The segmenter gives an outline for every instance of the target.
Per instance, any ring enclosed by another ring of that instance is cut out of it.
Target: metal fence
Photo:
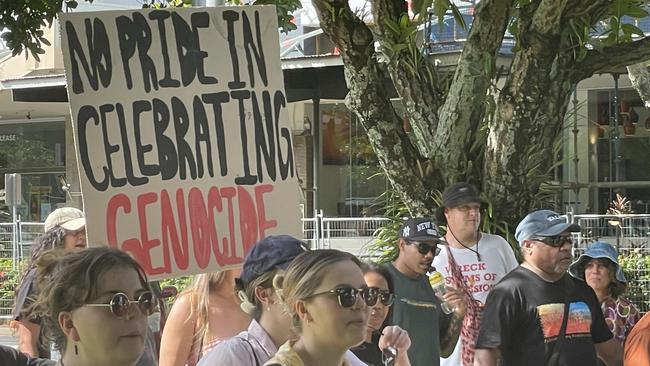
[[[644,313],[650,310],[650,215],[626,215],[622,216],[604,215],[567,215],[570,221],[579,224],[582,228],[580,232],[575,234],[574,256],[577,258],[595,240],[608,242],[619,249],[630,287],[628,293],[630,297]],[[363,257],[367,246],[372,243],[378,229],[391,222],[384,218],[337,218],[325,217],[321,212],[314,217],[302,219],[303,238],[314,248],[330,248],[344,250]],[[14,291],[23,269],[22,265],[29,256],[32,242],[43,230],[43,223],[0,223],[0,318],[9,318],[13,307]]]
[[[0,319],[10,319],[14,304],[15,290],[21,277],[24,268],[23,266],[29,258],[32,244],[34,239],[43,232],[43,223],[21,222],[15,223],[0,223]]]

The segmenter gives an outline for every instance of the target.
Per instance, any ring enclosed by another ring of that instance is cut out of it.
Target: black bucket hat
[[[434,216],[438,224],[446,224],[446,218],[444,212],[444,208],[453,208],[469,203],[479,203],[483,208],[486,204],[485,200],[481,198],[475,186],[471,184],[463,182],[459,182],[447,187],[444,191],[442,197],[442,205],[436,209]]]

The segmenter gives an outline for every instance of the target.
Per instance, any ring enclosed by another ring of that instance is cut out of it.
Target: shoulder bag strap
[[[565,338],[569,315],[570,301],[570,296],[573,291],[573,282],[569,275],[565,273],[565,293],[564,310],[563,319],[561,327],[560,332],[557,339],[554,344],[552,350],[553,351],[549,353],[549,357],[547,361],[547,366],[553,366],[557,364],[562,347]]]

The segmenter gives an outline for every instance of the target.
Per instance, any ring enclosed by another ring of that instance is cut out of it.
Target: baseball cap
[[[571,232],[580,231],[580,226],[576,224],[567,223],[565,218],[561,217],[558,213],[550,210],[539,210],[528,214],[518,225],[516,229],[515,236],[516,240],[521,243],[525,240],[535,236],[547,237],[559,235],[561,233],[567,230]]]
[[[605,258],[611,261],[616,266],[616,280],[622,283],[627,283],[627,281],[617,259],[618,258],[618,254],[616,250],[611,244],[604,242],[593,242],[587,249],[575,262],[570,265],[569,272],[573,277],[584,280],[585,270],[584,265],[592,259],[596,259]]]
[[[400,230],[400,238],[409,241],[423,241],[440,240],[440,234],[437,225],[429,218],[410,218],[405,220]]]
[[[239,279],[246,285],[259,276],[276,268],[286,269],[292,260],[300,254],[308,250],[307,244],[289,235],[278,235],[274,236],[269,236],[257,242],[245,258],[242,271]]]
[[[44,223],[44,228],[46,232],[55,227],[59,226],[68,231],[78,231],[86,225],[84,214],[81,210],[71,207],[63,207],[55,210],[48,215]]]
[[[434,216],[438,223],[446,223],[446,218],[444,214],[444,209],[457,207],[467,203],[478,203],[485,206],[485,201],[480,196],[475,186],[471,184],[463,182],[459,182],[447,187],[444,191],[442,197],[442,205],[436,209]]]

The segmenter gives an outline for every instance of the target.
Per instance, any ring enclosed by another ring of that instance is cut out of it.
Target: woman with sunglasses
[[[297,338],[287,341],[265,365],[298,366],[343,366],[352,365],[345,356],[349,349],[363,342],[365,338],[369,311],[369,306],[373,306],[377,300],[377,291],[368,287],[365,283],[359,260],[351,254],[335,250],[316,250],[301,254],[292,261],[285,274],[276,276],[274,280],[274,288],[292,319]],[[402,332],[394,332],[386,342],[386,346],[398,346],[403,338]]]
[[[47,336],[53,343],[62,356],[60,366],[114,366],[134,366],[142,354],[147,333],[147,316],[153,312],[156,303],[147,283],[146,276],[141,267],[127,254],[119,250],[105,247],[97,247],[66,254],[56,251],[44,253],[38,261],[38,285],[41,291],[31,310],[40,317]]]
[[[389,359],[394,358],[394,363],[389,364],[399,366],[409,366],[410,364],[407,353],[408,347],[410,347],[410,339],[407,332],[396,326],[389,325],[386,320],[390,318],[391,306],[394,300],[393,284],[390,274],[386,268],[373,263],[363,263],[362,268],[366,285],[371,289],[375,289],[378,297],[376,304],[372,306],[367,326],[365,342],[351,350],[369,366],[380,366],[389,363]],[[401,343],[395,347],[388,348],[384,345],[384,341],[390,337],[389,335],[398,331],[403,338]]]
[[[587,249],[569,268],[569,273],[574,277],[584,281],[593,289],[601,305],[606,322],[615,339],[622,345],[630,331],[640,318],[640,313],[636,306],[623,296],[627,288],[627,281],[618,261],[618,253],[613,246],[605,242],[594,242]]]
[[[240,309],[240,302],[235,294],[234,287],[235,279],[239,274],[240,270],[225,270],[223,271],[196,275],[191,286],[179,296],[171,310],[164,329],[161,342],[160,366],[194,366],[206,354],[221,342],[233,336],[246,329],[250,322],[250,317]]]

